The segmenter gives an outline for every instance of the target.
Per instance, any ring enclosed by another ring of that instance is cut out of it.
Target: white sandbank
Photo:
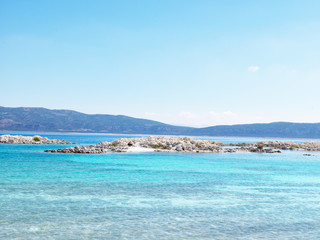
[[[128,152],[154,152],[154,149],[150,148],[140,147],[129,147],[127,151]]]

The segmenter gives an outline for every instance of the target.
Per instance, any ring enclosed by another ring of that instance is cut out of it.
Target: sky
[[[261,1],[251,0],[144,0],[108,0],[54,0],[0,0],[0,106],[13,107],[43,107],[51,109],[70,109],[86,113],[118,114],[150,119],[177,125],[201,127],[206,126],[279,121],[302,122],[320,122],[320,1],[270,0]]]

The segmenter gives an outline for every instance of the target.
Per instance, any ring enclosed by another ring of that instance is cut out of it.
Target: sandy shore
[[[129,148],[128,148],[127,152],[138,152],[136,153],[143,152],[154,152],[154,149],[142,147],[131,147]]]

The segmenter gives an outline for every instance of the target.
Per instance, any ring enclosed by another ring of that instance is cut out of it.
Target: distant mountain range
[[[16,108],[0,107],[0,131],[21,131],[66,132],[108,133],[131,134],[175,135],[212,136],[228,136],[251,137],[272,137],[295,138],[320,138],[320,123],[301,123],[279,122],[264,124],[251,124],[229,125],[224,125],[201,128],[185,127],[166,124],[151,120],[135,118],[122,115],[94,114],[86,114],[70,110],[51,110],[43,108],[28,108],[24,107]]]

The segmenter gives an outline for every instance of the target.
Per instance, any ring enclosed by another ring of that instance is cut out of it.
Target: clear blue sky
[[[0,0],[0,57],[1,105],[11,107],[24,106],[57,109],[72,109],[87,113],[121,114],[157,120],[169,123],[194,126],[275,121],[320,122],[320,1],[269,0],[261,1],[229,0],[223,1],[169,0],[123,1],[73,0],[63,1],[38,0]]]

